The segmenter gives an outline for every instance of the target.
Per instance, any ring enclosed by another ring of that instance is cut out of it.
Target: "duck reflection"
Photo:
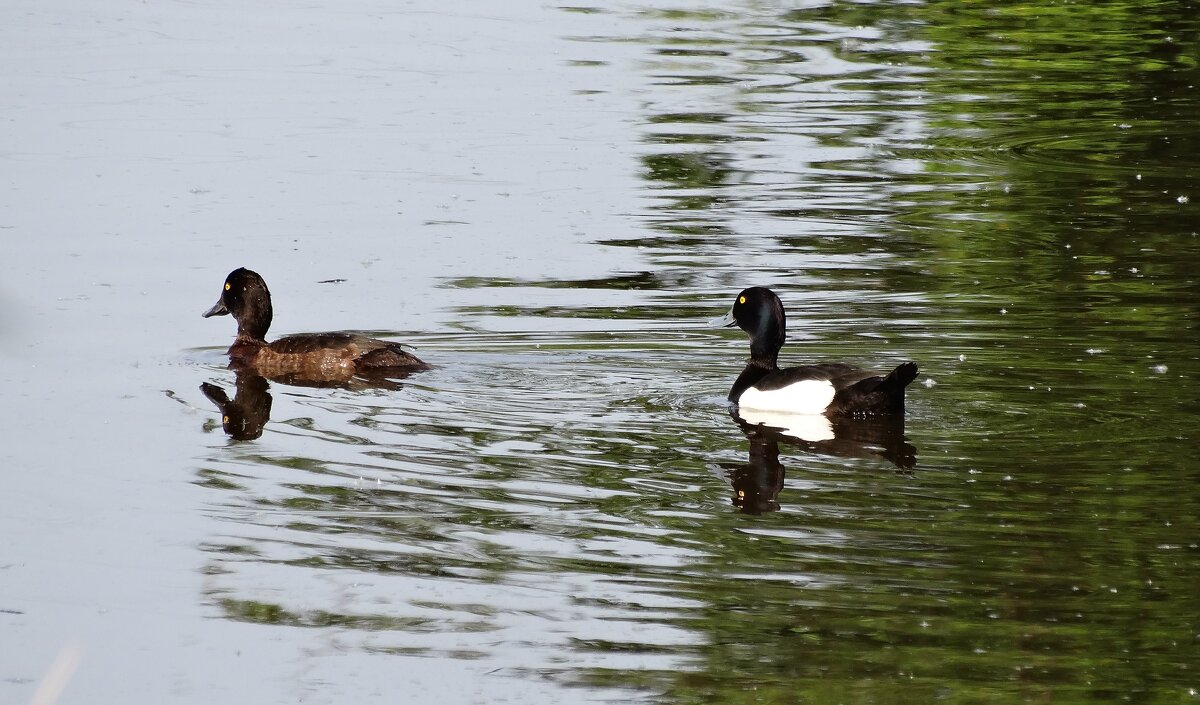
[[[260,437],[270,416],[272,397],[269,391],[269,383],[264,377],[249,373],[238,373],[235,384],[235,397],[231,400],[223,388],[212,383],[201,383],[200,388],[206,397],[215,404],[222,414],[222,426],[226,434],[236,440],[252,440]]]
[[[779,460],[778,436],[771,429],[742,427],[750,442],[749,463],[728,468],[727,473],[735,492],[731,502],[744,513],[756,515],[776,511],[780,508],[777,496],[784,486],[784,469]]]
[[[230,399],[225,389],[213,383],[201,383],[200,388],[206,397],[215,404],[222,414],[222,426],[227,435],[236,440],[254,440],[261,436],[271,412],[272,396],[269,390],[270,382],[300,387],[337,388],[358,391],[369,389],[399,390],[403,386],[399,381],[402,377],[394,375],[389,377],[364,375],[315,377],[298,374],[274,375],[268,379],[251,369],[234,367],[236,375],[234,398]]]
[[[865,419],[841,418],[830,419],[822,415],[775,414],[733,409],[730,413],[750,442],[748,463],[727,468],[727,474],[735,491],[731,502],[745,513],[755,515],[779,510],[778,495],[784,484],[785,469],[779,461],[780,443],[817,454],[856,458],[883,457],[905,473],[915,468],[917,451],[904,437],[904,416],[896,414]]]

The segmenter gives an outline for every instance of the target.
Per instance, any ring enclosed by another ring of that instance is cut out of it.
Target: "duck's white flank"
[[[738,401],[739,408],[744,408],[798,414],[822,414],[833,400],[835,393],[832,383],[824,380],[804,380],[779,389],[764,391],[751,387],[745,390]]]

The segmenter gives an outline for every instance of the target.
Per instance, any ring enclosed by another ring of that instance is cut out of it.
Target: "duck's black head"
[[[744,290],[739,294],[729,312],[723,318],[715,320],[714,324],[725,327],[736,325],[749,334],[751,341],[751,356],[754,361],[775,366],[778,352],[785,340],[786,321],[782,303],[772,290],[762,287],[752,287]]]
[[[215,305],[203,314],[203,317],[230,314],[238,323],[238,337],[263,341],[271,323],[273,315],[270,293],[263,278],[255,272],[244,268],[239,268],[230,273],[225,281],[221,297]]]

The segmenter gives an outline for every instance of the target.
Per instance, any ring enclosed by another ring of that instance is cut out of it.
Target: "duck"
[[[399,343],[381,340],[350,332],[307,333],[291,335],[267,342],[266,338],[273,316],[271,295],[262,276],[247,268],[237,268],[227,276],[218,302],[202,314],[204,318],[230,314],[238,324],[237,335],[228,352],[231,368],[241,371],[252,371],[267,378],[298,383],[313,382],[343,382],[355,377],[401,377],[413,372],[431,369],[429,365],[402,348]]]
[[[871,417],[884,414],[904,414],[905,387],[918,376],[918,366],[913,362],[904,362],[887,373],[868,370],[844,363],[820,363],[784,368],[778,367],[778,354],[785,341],[786,319],[782,302],[770,288],[750,287],[739,293],[727,315],[709,321],[715,327],[739,327],[750,336],[751,355],[746,366],[734,383],[727,398],[740,409],[797,414],[819,414],[829,417]]]

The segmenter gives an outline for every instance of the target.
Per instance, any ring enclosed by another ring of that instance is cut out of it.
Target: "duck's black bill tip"
[[[206,318],[221,315],[227,315],[230,313],[223,301],[218,301],[215,305],[202,314],[202,317]]]

